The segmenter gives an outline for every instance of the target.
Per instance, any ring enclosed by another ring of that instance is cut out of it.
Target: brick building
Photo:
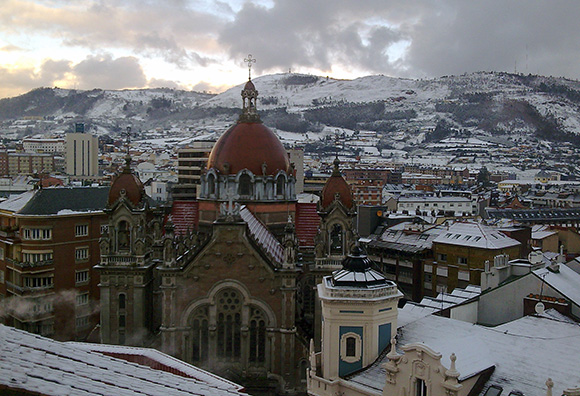
[[[108,187],[66,187],[34,190],[0,203],[0,298],[5,298],[7,308],[3,322],[18,328],[62,340],[85,339],[98,322],[98,304],[99,300],[98,275],[93,268],[99,261],[99,240],[102,228],[106,223],[106,217],[103,211],[108,191]]]

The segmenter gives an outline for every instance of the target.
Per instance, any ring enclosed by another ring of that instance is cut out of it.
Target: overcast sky
[[[354,78],[371,74],[383,74],[398,77],[425,78],[476,71],[505,71],[559,76],[580,79],[580,1],[576,0],[438,0],[238,0],[230,1],[208,0],[0,0],[0,97],[15,96],[40,86],[86,89],[116,89],[166,86],[218,92],[244,81],[248,76],[243,60],[250,52],[257,61],[253,67],[253,75],[290,71],[342,78]]]

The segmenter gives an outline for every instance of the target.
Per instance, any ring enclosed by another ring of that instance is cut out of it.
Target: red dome
[[[116,177],[110,188],[108,200],[109,206],[115,202],[124,194],[134,205],[138,205],[141,201],[145,194],[145,190],[143,184],[137,176],[126,169]]]
[[[236,124],[223,134],[216,143],[209,157],[207,169],[215,168],[223,174],[235,174],[243,169],[247,169],[256,175],[263,175],[262,165],[266,164],[265,174],[274,175],[280,170],[290,173],[290,164],[287,153],[282,144],[272,131],[261,123],[243,123]],[[227,162],[229,169],[224,166]]]
[[[353,199],[350,186],[341,175],[335,175],[333,174],[327,181],[322,191],[322,195],[321,202],[322,208],[327,208],[335,199],[336,194],[339,194],[339,199],[342,203],[347,209],[351,209],[353,206]]]

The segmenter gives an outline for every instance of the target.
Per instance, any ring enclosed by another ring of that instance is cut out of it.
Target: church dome
[[[258,92],[250,78],[241,93],[243,104],[242,112],[237,123],[223,134],[216,143],[209,156],[207,169],[216,168],[221,174],[237,174],[240,170],[247,169],[255,175],[275,175],[278,171],[290,172],[290,164],[287,153],[277,136],[268,128],[261,123],[256,107]]]
[[[129,201],[135,205],[138,205],[142,200],[145,195],[145,191],[144,186],[140,179],[131,171],[130,164],[130,158],[126,158],[127,163],[124,170],[114,180],[109,191],[108,204],[111,205],[123,196],[125,196]]]
[[[326,208],[331,205],[337,195],[339,200],[347,209],[351,209],[353,206],[353,198],[350,186],[342,176],[340,173],[338,166],[340,162],[337,157],[334,162],[334,169],[332,174],[325,184],[322,191],[321,204],[322,208]]]
[[[275,175],[279,170],[289,173],[290,169],[290,164],[287,153],[280,141],[272,131],[261,123],[255,122],[251,123],[239,122],[224,133],[216,143],[210,154],[207,169],[215,168],[220,172],[226,174],[235,174],[243,169],[247,169],[256,175]]]

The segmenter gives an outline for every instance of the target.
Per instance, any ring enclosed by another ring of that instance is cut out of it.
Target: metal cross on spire
[[[130,145],[132,133],[131,132],[132,129],[131,126],[127,126],[125,134],[126,136],[126,144],[127,156],[129,156],[130,152]]]
[[[248,64],[249,74],[249,80],[251,80],[251,72],[252,64],[255,63],[256,63],[256,59],[251,56],[253,55],[249,54],[244,60],[245,61],[243,62]]]

